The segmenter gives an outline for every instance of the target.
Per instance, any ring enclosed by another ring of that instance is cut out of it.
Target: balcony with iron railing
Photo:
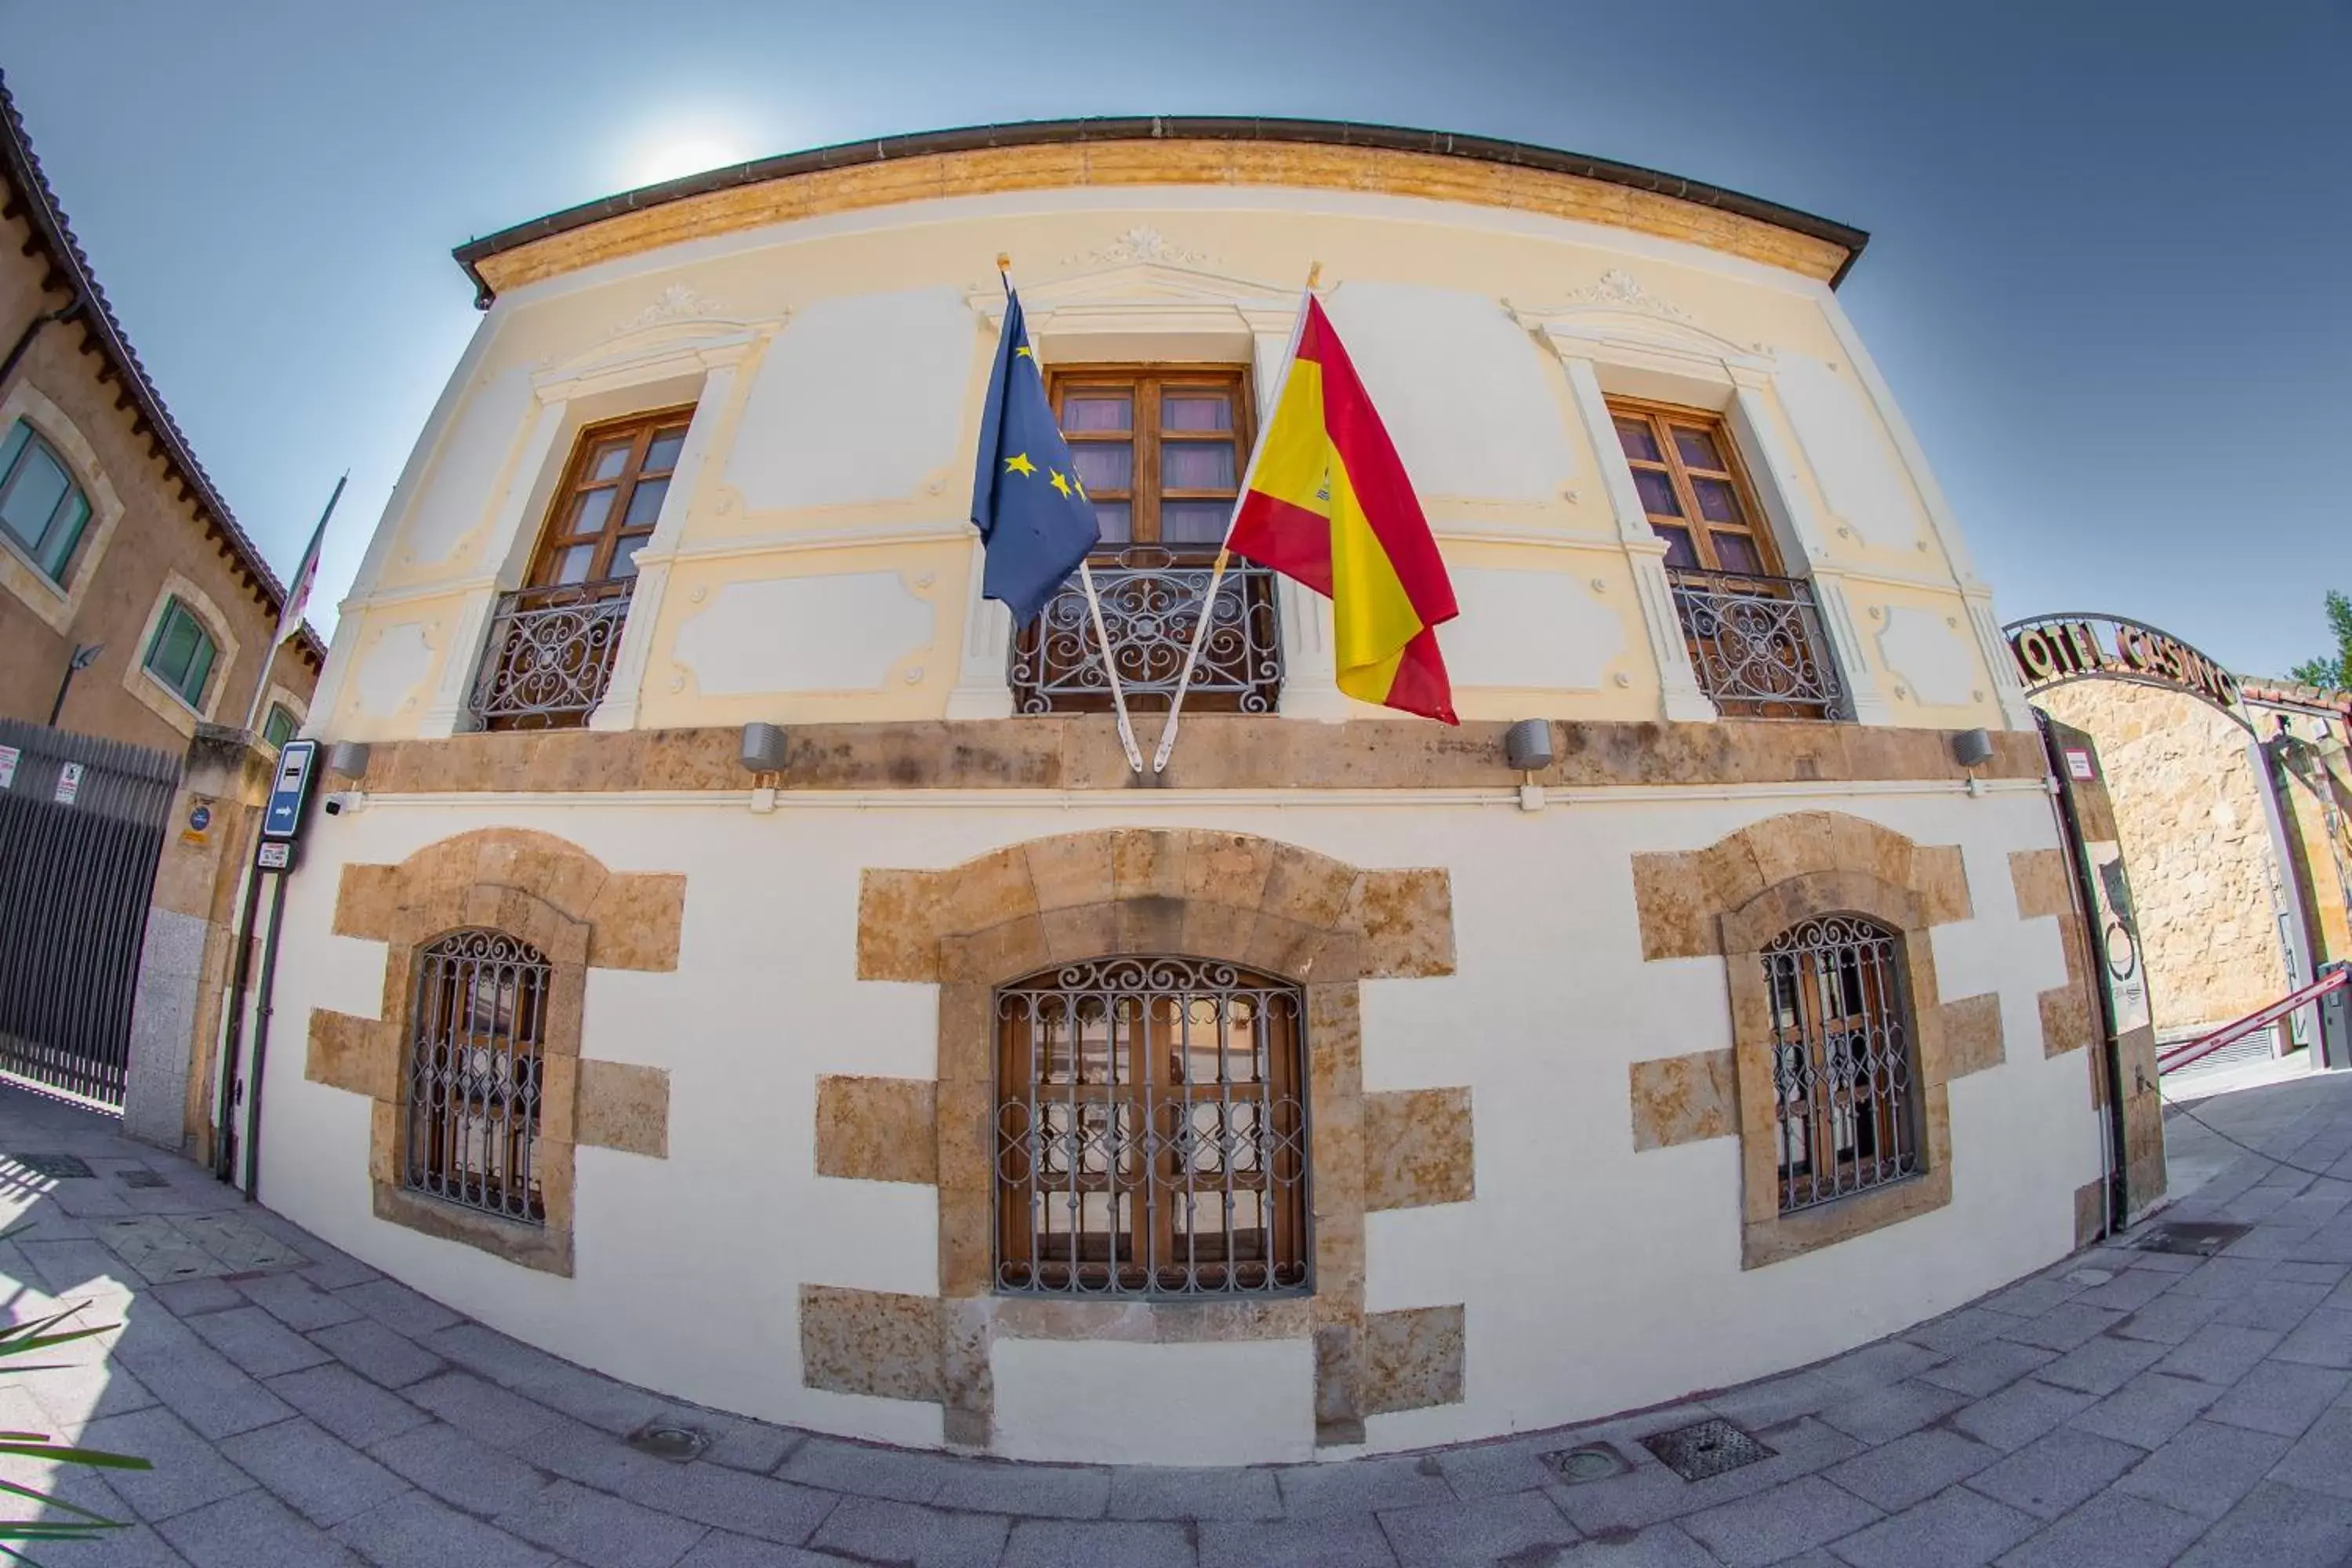
[[[1842,720],[1852,717],[1852,708],[1810,584],[1801,580],[1669,566],[1666,573],[1699,686],[1724,717]]]
[[[469,705],[474,727],[496,731],[582,727],[606,692],[628,612],[633,576],[602,582],[522,590],[500,595],[494,607]]]
[[[1179,683],[1212,574],[1212,563],[1184,559],[1159,547],[1137,546],[1091,569],[1123,694],[1132,708],[1164,708]],[[1235,561],[1221,581],[1186,698],[1187,710],[1271,713],[1280,689],[1283,669],[1273,574],[1264,568]],[[1013,640],[1009,675],[1015,711],[1025,714],[1108,710],[1112,703],[1110,684],[1081,581],[1075,576]]]

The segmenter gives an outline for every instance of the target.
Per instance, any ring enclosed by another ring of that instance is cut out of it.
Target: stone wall
[[[2113,800],[2149,973],[2151,1003],[2158,1036],[2167,1038],[2228,1022],[2276,999],[2287,983],[2271,883],[2273,850],[2246,731],[2207,704],[2181,694],[2114,681],[2076,682],[2036,695],[2035,703],[2095,737]]]

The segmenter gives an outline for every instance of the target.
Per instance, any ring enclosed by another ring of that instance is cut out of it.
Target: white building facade
[[[277,1010],[309,1034],[268,1064],[263,1200],[409,1284],[547,1350],[681,1398],[853,1436],[1032,1458],[1229,1463],[1390,1450],[1559,1424],[1804,1363],[1961,1303],[2097,1234],[2105,1178],[2093,1036],[2040,745],[1951,512],[1832,290],[1864,237],[1755,200],[1539,150],[1346,127],[1142,121],[992,129],[784,158],[560,215],[466,248],[487,312],[396,489],[343,614],[309,732],[369,747],[292,882]],[[980,594],[970,468],[1002,300],[997,255],[1010,253],[1038,353],[1108,535],[1097,569],[1129,691],[1160,707],[1310,268],[1430,515],[1464,611],[1440,633],[1465,723],[1451,730],[1357,705],[1336,690],[1321,601],[1244,572],[1225,586],[1175,760],[1157,781],[1129,772],[1067,601],[1019,633]],[[1539,719],[1538,766],[1507,758],[1505,730]]]

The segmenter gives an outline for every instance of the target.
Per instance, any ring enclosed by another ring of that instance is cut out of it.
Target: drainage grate
[[[2252,1229],[2249,1224],[2177,1221],[2155,1225],[2135,1244],[2139,1250],[2210,1258]]]
[[[1641,1438],[1642,1445],[1686,1481],[1698,1481],[1772,1457],[1775,1452],[1725,1419],[1713,1418]]]
[[[640,1428],[626,1439],[630,1447],[650,1456],[678,1463],[685,1463],[697,1458],[709,1445],[709,1437],[697,1430],[673,1423],[656,1421]]]
[[[1608,1443],[1593,1443],[1539,1456],[1539,1460],[1569,1484],[1580,1484],[1604,1479],[1626,1471],[1631,1468],[1622,1456]]]
[[[170,1186],[167,1178],[160,1173],[142,1167],[126,1169],[116,1173],[127,1187],[140,1189],[162,1189]]]
[[[90,1166],[79,1157],[63,1153],[16,1153],[5,1156],[7,1161],[26,1171],[52,1179],[88,1178],[95,1175]]]

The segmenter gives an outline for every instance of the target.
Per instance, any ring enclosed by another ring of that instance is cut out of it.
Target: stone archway
[[[938,985],[938,1076],[933,1081],[829,1077],[819,1084],[816,1152],[819,1173],[857,1179],[928,1182],[939,1188],[939,1293],[934,1299],[808,1286],[801,1297],[803,1378],[812,1387],[940,1402],[950,1443],[989,1447],[995,1399],[990,1353],[994,1340],[1311,1340],[1317,1443],[1360,1443],[1366,1415],[1461,1400],[1465,1317],[1460,1305],[1369,1314],[1364,1308],[1364,1215],[1370,1211],[1472,1200],[1475,1189],[1470,1092],[1462,1088],[1366,1094],[1362,1086],[1359,982],[1451,974],[1455,954],[1450,879],[1444,868],[1363,869],[1295,846],[1241,833],[1189,829],[1121,828],[1035,839],[940,871],[868,869],[862,879],[857,937],[858,978]],[[992,988],[1053,964],[1129,953],[1169,953],[1233,963],[1297,982],[1307,995],[1307,1076],[1313,1119],[1314,1290],[1308,1297],[1183,1304],[1040,1299],[992,1295]]]

